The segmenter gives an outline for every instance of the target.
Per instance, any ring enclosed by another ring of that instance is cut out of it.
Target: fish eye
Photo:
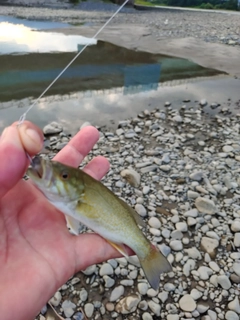
[[[64,179],[65,180],[69,178],[69,176],[68,172],[62,172],[61,176],[63,180]]]

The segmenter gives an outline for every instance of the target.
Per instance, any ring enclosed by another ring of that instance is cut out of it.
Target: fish
[[[101,236],[124,256],[128,257],[126,246],[132,249],[139,259],[140,264],[149,283],[156,291],[159,286],[160,280],[160,274],[170,272],[172,268],[166,257],[147,239],[139,227],[144,225],[143,221],[136,211],[116,195],[99,181],[95,179],[80,169],[71,167],[58,162],[44,159],[42,157],[36,156],[32,161],[31,165],[28,169],[27,174],[37,188],[43,193],[50,203],[63,213],[66,217],[67,223],[76,235],[78,232],[79,222],[83,224]]]

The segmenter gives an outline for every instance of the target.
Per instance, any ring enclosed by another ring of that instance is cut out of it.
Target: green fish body
[[[106,239],[109,243],[126,256],[125,246],[130,247],[137,255],[146,277],[153,288],[157,289],[159,285],[159,275],[164,272],[169,272],[171,267],[168,261],[144,235],[137,225],[142,223],[142,221],[137,213],[128,205],[100,182],[91,177],[82,170],[67,166],[57,162],[45,160],[41,158],[37,157],[33,159],[33,165],[28,169],[27,173],[36,186],[42,191],[49,201],[67,217],[67,221],[74,233],[78,234],[78,222],[82,223]]]

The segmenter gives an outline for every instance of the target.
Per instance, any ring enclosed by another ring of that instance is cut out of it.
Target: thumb
[[[28,165],[28,161],[26,156],[26,152],[32,155],[40,151],[42,147],[43,136],[39,128],[29,122],[25,122],[19,126],[13,125],[8,127],[4,130],[0,139],[0,198],[2,198],[23,176]]]

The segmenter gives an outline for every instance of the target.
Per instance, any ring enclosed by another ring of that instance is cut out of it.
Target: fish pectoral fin
[[[125,247],[124,244],[120,243],[116,243],[109,241],[111,240],[106,239],[106,241],[118,251],[125,257],[127,258],[129,257]]]
[[[80,222],[72,217],[66,215],[65,218],[66,218],[67,226],[70,230],[70,232],[74,234],[75,235],[79,235],[80,226]]]

